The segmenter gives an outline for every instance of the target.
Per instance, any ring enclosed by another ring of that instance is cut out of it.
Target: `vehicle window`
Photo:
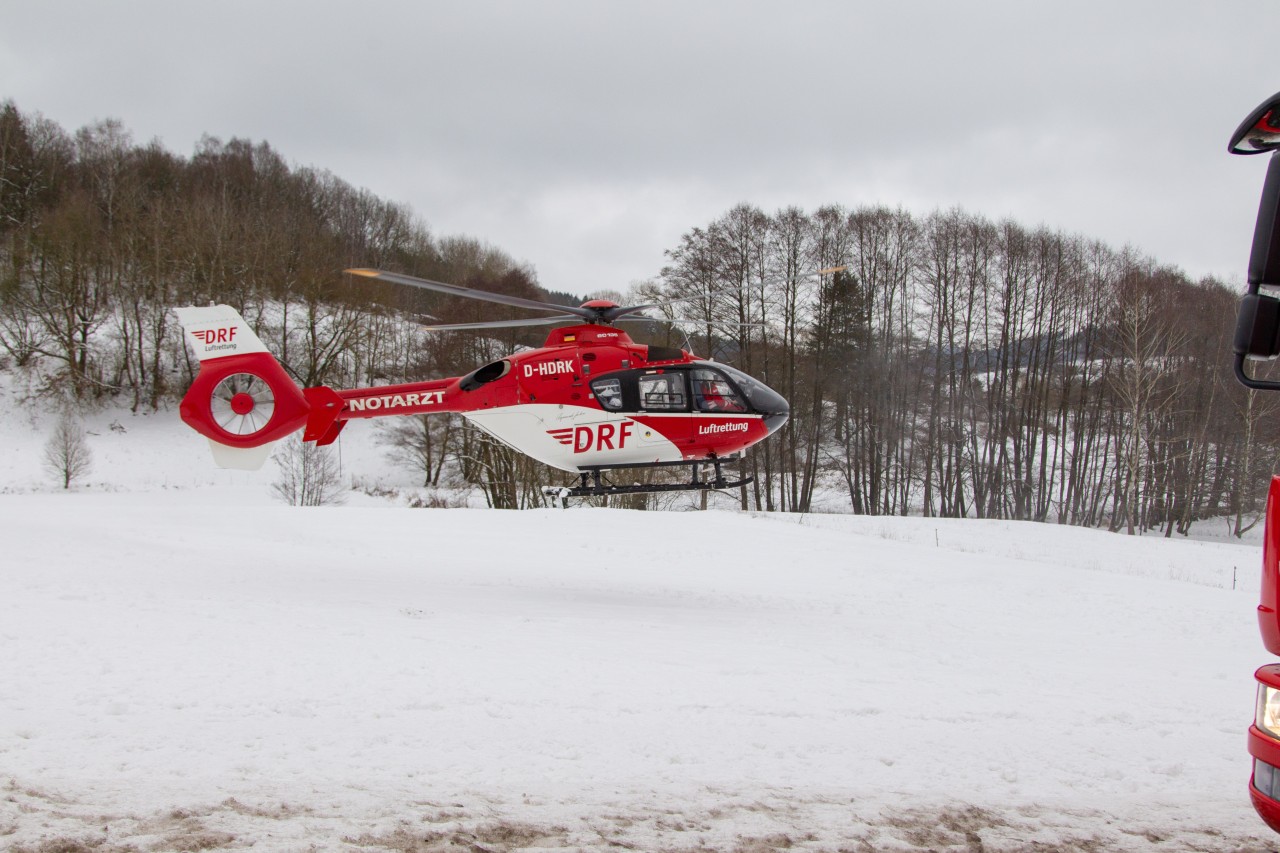
[[[691,372],[692,387],[695,403],[699,411],[708,412],[718,412],[739,413],[747,411],[746,405],[729,383],[720,373],[706,369],[698,369]]]
[[[510,371],[511,363],[504,359],[480,367],[460,380],[460,387],[465,391],[473,391],[484,385],[503,377]]]
[[[786,400],[774,390],[744,373],[726,365],[717,365],[717,372],[722,372],[733,380],[746,397],[756,412],[789,412],[789,406]]]
[[[683,381],[680,373],[671,372],[658,374],[647,374],[639,377],[640,407],[645,410],[681,410],[687,406]]]
[[[616,411],[622,409],[623,403],[621,383],[617,377],[609,379],[599,379],[591,383],[592,390],[596,398],[603,408]]]

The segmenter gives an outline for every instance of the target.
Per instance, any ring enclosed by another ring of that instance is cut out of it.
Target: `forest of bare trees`
[[[794,415],[786,433],[754,454],[748,464],[757,481],[742,497],[743,506],[807,512],[823,489],[839,481],[854,513],[1027,519],[1140,531],[1186,532],[1199,519],[1228,516],[1236,533],[1253,524],[1277,454],[1276,402],[1240,387],[1230,373],[1230,343],[1237,293],[1216,280],[1194,281],[1145,257],[1076,236],[951,210],[920,218],[900,210],[830,206],[811,213],[789,208],[771,215],[744,204],[684,235],[646,294],[679,308],[695,346],[757,375],[791,399]],[[845,270],[817,278],[803,273],[837,265]]]
[[[425,311],[478,320],[480,308],[467,301],[396,292],[376,283],[351,284],[340,272],[354,266],[390,268],[474,287],[545,299],[529,270],[495,248],[469,237],[436,238],[407,210],[314,169],[292,167],[268,145],[204,138],[191,158],[176,156],[157,144],[136,145],[118,122],[108,120],[70,134],[46,119],[0,105],[0,342],[7,369],[37,371],[51,408],[73,398],[80,405],[109,399],[152,410],[180,399],[196,370],[170,308],[189,304],[228,303],[241,312],[300,384],[365,385],[466,372],[526,339],[514,333],[504,339],[425,335],[411,320]],[[438,481],[444,458],[456,476],[483,489],[497,507],[528,505],[537,489],[518,484],[533,477],[528,460],[459,423],[432,423],[426,466]],[[485,317],[501,316],[502,308],[487,307]]]
[[[1276,401],[1236,386],[1228,359],[1236,290],[1212,279],[1195,282],[1151,259],[1084,238],[952,210],[923,217],[880,207],[762,210],[743,204],[683,235],[660,272],[630,295],[665,305],[670,325],[651,327],[651,339],[733,364],[762,379],[792,401],[792,420],[782,432],[753,449],[741,464],[756,479],[736,496],[743,508],[802,512],[838,505],[857,513],[1028,519],[1138,531],[1186,532],[1197,520],[1224,519],[1239,533],[1255,522],[1277,454]],[[460,374],[541,337],[527,332],[424,334],[412,321],[424,313],[456,322],[502,317],[501,308],[348,280],[340,271],[352,265],[387,269],[545,300],[530,269],[478,239],[435,237],[412,213],[317,169],[292,167],[268,145],[205,138],[189,158],[135,142],[118,122],[108,120],[69,134],[55,123],[0,105],[0,337],[5,369],[40,375],[51,409],[69,398],[155,409],[179,399],[195,371],[170,308],[223,301],[240,311],[301,384],[345,386]],[[537,505],[540,486],[565,479],[454,419],[407,418],[385,434],[388,449],[432,487],[449,478],[482,490],[493,507]],[[809,272],[837,265],[846,269],[819,277]]]

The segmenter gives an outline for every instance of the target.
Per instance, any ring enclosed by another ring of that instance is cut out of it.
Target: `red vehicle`
[[[1280,382],[1249,375],[1248,363],[1275,359],[1280,353],[1280,213],[1280,92],[1254,110],[1231,136],[1229,152],[1239,154],[1272,152],[1258,213],[1248,269],[1248,288],[1239,310],[1234,345],[1236,376],[1246,387],[1259,390],[1280,390]],[[1249,792],[1255,809],[1270,827],[1280,833],[1280,663],[1264,666],[1255,672],[1258,688],[1254,722],[1248,733],[1248,750],[1254,761]],[[1270,483],[1264,530],[1263,572],[1258,619],[1265,648],[1280,657],[1280,476]]]
[[[1249,751],[1254,760],[1250,792],[1255,809],[1274,831],[1280,832],[1280,663],[1262,666],[1255,674],[1258,690],[1254,724],[1249,728]],[[1280,655],[1280,586],[1277,581],[1280,564],[1280,477],[1274,477],[1270,486],[1265,523],[1261,599],[1258,614],[1264,645],[1272,654]]]
[[[726,481],[720,465],[778,430],[789,419],[788,401],[763,383],[729,366],[700,359],[681,349],[637,344],[613,323],[638,317],[648,305],[624,307],[606,300],[592,300],[574,308],[375,270],[348,270],[357,275],[454,295],[554,313],[543,318],[432,326],[433,330],[575,324],[551,330],[544,346],[483,365],[465,376],[361,389],[299,388],[235,310],[226,305],[175,309],[201,369],[179,407],[183,421],[209,439],[217,465],[253,469],[263,464],[274,441],[302,429],[304,441],[330,445],[351,419],[457,412],[494,438],[550,466],[579,475],[577,486],[551,490],[560,497],[736,487],[750,480]],[[692,478],[684,484],[610,485],[602,477],[613,468],[688,465]],[[702,478],[705,464],[715,469],[711,479]]]

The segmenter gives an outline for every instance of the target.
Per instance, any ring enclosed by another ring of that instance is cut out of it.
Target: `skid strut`
[[[606,467],[594,467],[580,472],[578,485],[573,487],[547,487],[542,490],[547,497],[565,500],[569,498],[685,491],[720,490],[740,487],[753,481],[752,476],[730,481],[726,479],[722,470],[723,458],[690,462],[656,463],[645,466],[628,466],[624,467],[667,467],[675,465],[688,465],[691,470],[691,480],[686,483],[617,485],[605,483],[602,475],[609,470],[619,470]],[[711,463],[715,475],[710,479],[703,479],[702,465]]]

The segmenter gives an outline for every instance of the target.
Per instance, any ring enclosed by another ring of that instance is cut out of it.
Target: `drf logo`
[[[238,327],[232,325],[231,327],[192,331],[191,334],[207,346],[219,343],[233,343]]]
[[[630,420],[619,423],[605,423],[552,430],[546,432],[563,445],[572,447],[575,454],[593,451],[624,449],[627,439],[631,437],[634,424]]]

